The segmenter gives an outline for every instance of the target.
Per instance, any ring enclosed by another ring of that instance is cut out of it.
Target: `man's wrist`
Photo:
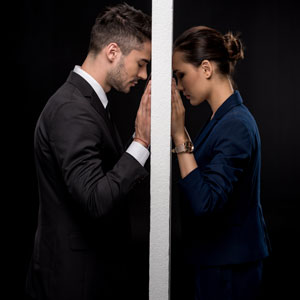
[[[136,141],[133,141],[129,146],[126,151],[128,153],[132,156],[143,166],[144,166],[146,162],[149,157],[150,153],[148,149],[146,148],[140,143]]]
[[[144,147],[148,149],[149,148],[149,144],[143,139],[139,137],[136,137],[135,135],[134,140],[134,141],[139,143],[144,146]]]

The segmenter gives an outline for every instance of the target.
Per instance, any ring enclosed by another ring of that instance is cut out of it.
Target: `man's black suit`
[[[27,279],[27,290],[31,295],[40,299],[71,300],[88,299],[124,299],[126,294],[126,248],[128,244],[130,233],[126,196],[136,183],[149,174],[140,163],[124,150],[119,136],[100,100],[91,86],[78,74],[71,72],[67,81],[49,100],[41,114],[36,126],[34,147],[40,199],[39,215],[33,255]]]

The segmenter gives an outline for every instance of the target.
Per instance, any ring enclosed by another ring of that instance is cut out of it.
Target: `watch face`
[[[194,148],[193,144],[191,143],[193,142],[187,141],[185,144],[186,148],[186,152],[190,152],[189,153],[193,152]]]
[[[185,143],[177,146],[173,149],[172,150],[173,153],[192,153],[194,149],[194,146],[192,142],[190,141],[186,141]]]

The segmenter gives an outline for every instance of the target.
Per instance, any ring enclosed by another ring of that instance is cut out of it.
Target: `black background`
[[[224,33],[229,30],[242,33],[241,38],[245,45],[245,59],[237,66],[235,80],[245,103],[255,117],[260,130],[262,142],[262,172],[261,199],[273,249],[271,256],[265,261],[265,268],[262,299],[272,299],[277,296],[287,300],[297,295],[299,259],[299,220],[298,216],[300,196],[299,153],[299,82],[300,25],[298,19],[300,12],[295,1],[223,1],[212,0],[208,1],[174,0],[174,38],[190,26],[203,25],[214,27]],[[33,156],[33,132],[38,116],[47,100],[64,81],[76,64],[81,65],[87,53],[90,30],[98,13],[107,5],[115,4],[120,1],[78,1],[22,1],[11,3],[2,13],[8,17],[4,27],[7,37],[6,43],[2,43],[2,65],[5,79],[3,87],[2,120],[3,163],[6,167],[2,201],[10,205],[1,210],[6,223],[3,227],[7,241],[4,247],[5,253],[2,258],[5,264],[5,287],[8,291],[8,299],[25,299],[24,292],[25,276],[32,249],[37,217],[38,195]],[[131,203],[132,224],[134,241],[133,254],[135,261],[132,265],[132,282],[139,299],[147,299],[148,269],[149,197],[149,181],[145,181],[138,191],[139,197]],[[133,132],[135,115],[144,86],[142,82],[128,95],[112,92],[107,95],[113,104],[113,112],[122,137],[125,142]],[[180,223],[176,185],[173,184],[172,217],[172,299],[184,299],[184,292],[179,287],[185,277],[178,261],[181,249]],[[207,103],[194,108],[184,99],[186,110],[186,125],[192,137],[198,132],[210,113]],[[127,3],[151,15],[151,1],[128,1]],[[177,178],[178,167],[173,160],[174,182]]]

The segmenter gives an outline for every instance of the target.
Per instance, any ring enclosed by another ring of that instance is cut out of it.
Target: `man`
[[[126,249],[129,239],[129,220],[126,196],[133,187],[149,174],[143,167],[149,156],[150,132],[150,86],[149,83],[142,98],[136,119],[134,139],[128,148],[124,149],[107,107],[108,101],[106,94],[112,88],[125,93],[141,79],[147,79],[147,64],[150,60],[151,52],[151,17],[125,4],[109,8],[98,17],[92,29],[89,52],[81,67],[75,66],[64,85],[51,97],[42,112],[36,125],[34,147],[40,199],[38,222],[33,255],[27,278],[27,292],[35,299],[75,300],[84,299],[130,299],[126,291]]]

